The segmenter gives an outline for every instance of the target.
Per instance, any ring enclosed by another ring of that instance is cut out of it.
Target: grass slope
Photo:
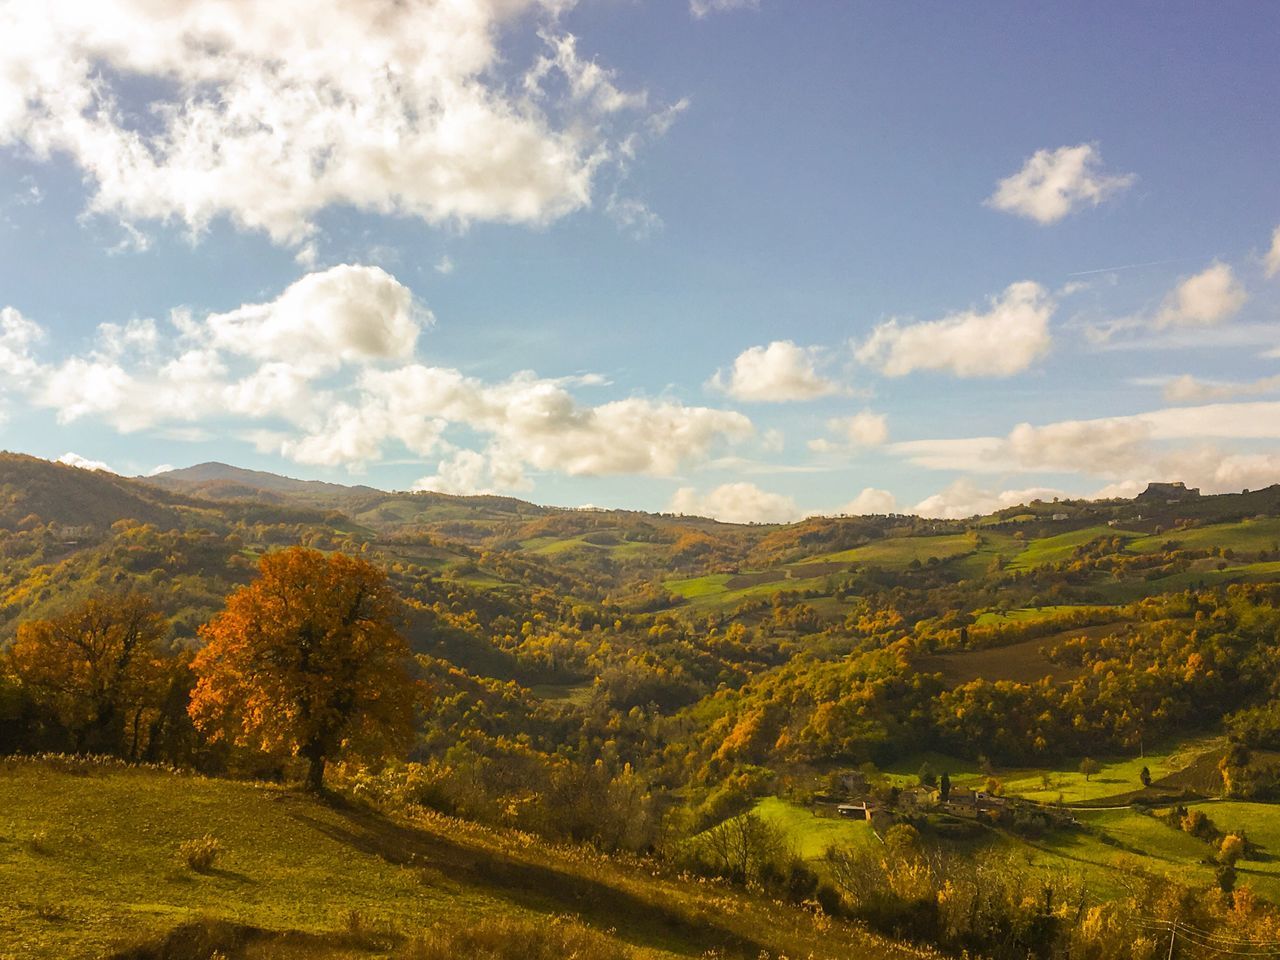
[[[1177,544],[1183,549],[1203,549],[1217,547],[1252,553],[1265,550],[1275,550],[1280,543],[1280,518],[1271,517],[1225,524],[1213,524],[1182,530],[1168,531],[1136,540],[1126,546],[1128,550],[1138,553],[1153,553],[1162,551],[1165,544],[1171,541]]]
[[[524,835],[492,830],[428,813],[401,822],[349,804],[327,805],[278,787],[75,762],[0,761],[0,959],[96,956],[205,918],[314,938],[303,957],[387,956],[389,945],[353,955],[337,935],[356,915],[365,927],[411,936],[425,929],[459,929],[478,922],[571,915],[611,937],[634,958],[697,957],[718,949],[725,958],[771,955],[884,958],[909,956],[908,951],[836,922],[820,930],[809,914],[720,884],[694,884],[666,874],[648,862],[612,860],[578,848],[554,847]],[[209,833],[217,838],[225,851],[209,873],[195,873],[179,859],[178,844]],[[232,960],[261,954],[230,951]]]
[[[819,816],[803,806],[775,797],[766,797],[757,802],[753,809],[754,813],[783,831],[799,856],[809,860],[822,858],[830,846],[860,845],[877,842],[868,822]]]

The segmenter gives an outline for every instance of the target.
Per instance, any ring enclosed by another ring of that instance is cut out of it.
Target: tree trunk
[[[308,761],[308,769],[305,782],[305,786],[308,791],[316,793],[322,793],[324,789],[323,781],[326,762],[322,747],[316,743],[308,745],[303,753]]]

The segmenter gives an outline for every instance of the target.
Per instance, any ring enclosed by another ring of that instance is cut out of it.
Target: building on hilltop
[[[1186,500],[1195,499],[1201,496],[1199,488],[1187,488],[1185,483],[1179,481],[1166,483],[1158,482],[1150,482],[1145,491],[1138,495],[1134,500],[1161,500],[1167,503],[1174,503]]]

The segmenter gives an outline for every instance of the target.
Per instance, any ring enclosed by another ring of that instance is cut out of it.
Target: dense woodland
[[[686,866],[819,899],[834,913],[863,895],[863,917],[945,947],[1017,955],[1048,950],[1062,931],[1031,930],[1000,949],[977,930],[943,935],[939,916],[921,917],[883,892],[865,896],[869,865],[838,860],[823,878],[799,863],[777,865],[743,813],[762,796],[813,797],[846,770],[874,774],[904,755],[931,751],[984,764],[997,784],[1000,767],[1075,762],[1088,755],[1131,756],[1170,738],[1226,730],[1234,745],[1220,766],[1227,796],[1280,799],[1280,678],[1280,488],[1221,497],[1152,496],[1131,501],[1034,503],[961,523],[901,516],[818,518],[787,526],[734,526],[697,518],[545,508],[498,497],[458,498],[302,483],[213,466],[135,481],[11,454],[0,458],[0,753],[97,753],[233,776],[284,780],[298,775],[299,758],[282,742],[238,742],[192,720],[201,659],[232,592],[254,581],[267,558],[295,545],[365,563],[384,577],[419,692],[408,737],[396,750],[334,752],[330,781],[374,802],[412,804],[555,839],[678,859]],[[959,884],[961,869],[900,832],[892,857],[921,884]]]

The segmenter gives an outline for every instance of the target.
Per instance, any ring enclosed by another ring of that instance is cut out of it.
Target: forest
[[[654,871],[757,894],[902,944],[995,957],[1147,957],[1184,925],[1191,954],[1233,944],[1249,954],[1280,931],[1280,880],[1269,873],[1267,804],[1280,800],[1280,487],[1228,496],[1030,503],[962,522],[894,516],[814,518],[791,525],[729,525],[695,517],[545,508],[505,498],[406,494],[272,480],[222,467],[133,480],[5,453],[0,459],[0,743],[10,779],[23,763],[111,763],[239,782],[293,785],[327,803],[361,804],[390,816],[434,816],[611,858],[638,858]],[[1190,868],[1168,883],[1173,857],[1155,851],[1173,843]],[[204,856],[215,863],[219,839],[208,837]]]

